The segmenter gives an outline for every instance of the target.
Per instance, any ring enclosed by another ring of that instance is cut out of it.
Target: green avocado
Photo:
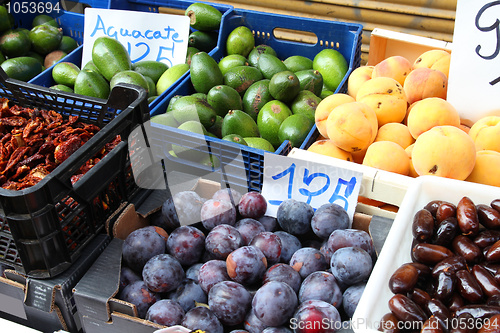
[[[58,49],[65,52],[69,54],[70,53],[78,47],[78,45],[75,39],[71,38],[73,37],[63,35],[61,42],[58,47]]]
[[[0,35],[0,50],[6,57],[11,58],[27,55],[31,48],[31,41],[27,34],[20,30],[9,30]]]
[[[134,71],[146,76],[150,77],[153,81],[156,84],[163,73],[169,68],[167,64],[158,61],[152,60],[145,60],[134,63],[131,67]]]
[[[205,52],[202,51],[197,53],[192,56],[190,70],[191,77],[191,81],[196,92],[199,92],[207,94],[210,89],[217,85],[220,85],[224,83],[224,77],[216,61],[209,55]]]
[[[277,54],[275,50],[270,46],[263,44],[262,44],[253,48],[250,52],[247,58],[248,58],[248,63],[252,66],[257,67],[260,55],[265,54],[269,54],[274,56],[277,57]]]
[[[110,89],[109,84],[103,76],[99,73],[94,71],[84,69],[79,72],[75,81],[74,90],[75,93],[87,96],[100,98],[105,99],[109,98]]]
[[[36,26],[29,31],[28,35],[32,45],[32,49],[36,52],[42,55],[45,55],[57,49],[61,42],[63,35],[62,29],[50,25],[44,24]]]
[[[105,36],[97,38],[94,42],[92,50],[92,61],[104,78],[109,82],[116,73],[131,69],[132,67],[130,57],[125,47],[120,42],[113,38]]]
[[[295,74],[299,80],[301,90],[308,90],[314,93],[316,96],[320,96],[323,86],[323,78],[320,72],[316,70],[310,69],[306,69],[308,70],[303,70],[295,72]]]
[[[148,93],[149,95],[149,86],[148,82],[143,75],[139,73],[132,70],[124,70],[126,71],[119,72],[113,76],[110,82],[110,89],[112,90],[115,85],[119,83],[124,83],[137,85],[145,89]]]
[[[209,52],[217,46],[218,37],[218,33],[214,31],[203,31],[197,30],[190,33],[188,37],[188,47],[194,47],[200,51]]]
[[[221,23],[222,13],[218,9],[211,5],[203,3],[195,2],[187,7],[187,8],[184,14],[190,18],[190,26],[194,29],[204,31],[218,30]]]
[[[215,111],[212,107],[207,101],[197,97],[189,95],[190,96],[183,96],[177,99],[172,106],[172,110],[169,112],[172,112],[175,119],[181,124],[187,121],[194,120],[200,122],[204,128],[209,128],[215,123],[216,119],[216,115]]]
[[[232,134],[237,134],[243,137],[259,137],[259,132],[257,124],[250,115],[240,110],[230,110],[223,119],[222,127],[221,131],[222,137]]]
[[[273,75],[279,72],[285,71],[288,69],[283,62],[279,58],[275,56],[270,54],[264,53],[259,56],[257,66],[265,79],[271,79]]]
[[[214,109],[219,116],[224,117],[228,111],[236,109],[241,110],[242,108],[242,100],[240,94],[233,88],[229,86],[223,85],[217,85],[208,91],[207,98],[208,102]]]
[[[258,68],[250,66],[237,66],[228,70],[224,76],[224,84],[233,87],[237,91],[243,96],[246,90],[255,82],[263,79],[262,73]]]
[[[264,79],[253,83],[246,91],[242,99],[243,111],[248,114],[256,121],[259,112],[263,105],[270,101],[274,99],[271,95],[269,91],[269,84],[270,80]]]
[[[17,57],[15,58],[11,58],[6,60],[0,65],[7,75],[11,78],[26,82],[30,80],[43,71],[43,67],[41,63],[36,59],[32,57]]]

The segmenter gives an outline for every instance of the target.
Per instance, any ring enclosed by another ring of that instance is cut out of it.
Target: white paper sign
[[[500,6],[500,1],[476,0],[458,0],[457,6],[449,76],[447,100],[456,108],[462,118],[475,122],[486,115],[500,115],[500,101],[498,97],[500,93],[500,34],[499,30]]]
[[[362,173],[354,170],[340,168],[325,164],[311,162],[286,156],[282,156],[274,154],[266,153],[264,156],[264,169],[262,193],[268,202],[266,215],[274,216],[275,218],[280,203],[287,199],[293,199],[308,203],[315,209],[326,203],[335,203],[345,208],[352,222],[353,217],[356,206],[362,180]]]
[[[127,50],[133,63],[143,60],[150,60],[161,61],[170,67],[177,64],[184,63],[186,58],[190,25],[188,16],[182,15],[177,15],[141,12],[134,11],[86,8],[84,22],[84,42],[82,60],[82,67],[92,59],[92,49],[94,42],[98,37],[105,36],[114,38],[121,42]]]

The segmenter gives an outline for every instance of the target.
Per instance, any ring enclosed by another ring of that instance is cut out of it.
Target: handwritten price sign
[[[82,61],[82,66],[92,59],[91,55],[94,42],[98,37],[105,36],[114,38],[123,44],[127,50],[133,63],[143,60],[153,60],[165,63],[170,67],[177,64],[184,63],[187,52],[189,32],[189,18],[184,15],[176,15],[119,10],[85,8],[84,43]]]
[[[462,118],[474,122],[487,115],[500,115],[500,101],[498,97],[500,90],[500,1],[474,0],[458,0],[457,6],[451,58],[447,100],[454,105]]]
[[[345,208],[352,220],[356,206],[362,178],[362,173],[353,170],[345,169],[323,164],[306,161],[289,157],[266,153],[264,157],[264,173],[262,193],[268,202],[268,208],[265,215],[276,216],[277,210],[279,206],[284,200],[291,199],[307,202],[315,209],[326,203],[335,203]]]

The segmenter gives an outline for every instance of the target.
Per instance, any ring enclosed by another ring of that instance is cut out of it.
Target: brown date
[[[465,258],[460,256],[451,256],[453,257],[446,258],[436,264],[433,268],[432,273],[433,277],[437,277],[439,273],[443,272],[449,275],[454,275],[457,271],[462,270],[467,268],[467,264]]]
[[[444,303],[437,299],[433,298],[426,305],[425,309],[429,317],[436,317],[444,327],[446,327],[446,323],[449,321],[452,316],[449,310]]]
[[[419,288],[414,288],[412,292],[409,293],[409,298],[422,308],[425,308],[427,302],[431,300],[431,296],[425,291]]]
[[[500,268],[500,264],[498,263],[487,263],[482,265],[490,274],[495,275]]]
[[[500,231],[498,230],[482,230],[474,239],[474,243],[481,248],[485,248],[485,247],[493,245],[496,241],[500,240]]]
[[[478,234],[479,230],[479,222],[476,207],[472,200],[468,197],[464,196],[457,205],[457,214],[456,212],[459,227],[462,233],[467,236],[474,236]]]
[[[428,265],[423,264],[418,262],[410,262],[412,263],[408,263],[413,266],[417,269],[419,278],[419,280],[426,280],[431,274],[431,270]]]
[[[454,253],[465,258],[468,263],[473,263],[478,262],[482,255],[482,251],[471,239],[463,235],[459,235],[454,238],[451,245]]]
[[[395,315],[398,320],[408,322],[421,322],[426,321],[427,317],[424,311],[418,305],[405,295],[401,294],[394,294],[389,301],[389,308],[391,312]]]
[[[425,209],[421,209],[415,214],[413,219],[412,226],[412,233],[414,238],[419,241],[425,241],[429,239],[433,236],[434,228],[434,218],[430,212]]]
[[[500,212],[500,199],[497,199],[493,200],[490,204],[491,207]]]
[[[436,212],[436,220],[439,224],[440,223],[444,220],[450,217],[455,217],[456,215],[456,206],[453,204],[448,202],[444,202],[439,205],[439,206]]]
[[[500,288],[498,284],[490,273],[482,266],[477,264],[472,267],[472,273],[476,280],[479,284],[484,293],[488,298],[495,294],[500,294]]]
[[[437,245],[448,246],[453,240],[460,232],[457,219],[454,217],[449,217],[441,222],[438,227],[434,234],[433,238],[432,243]]]
[[[499,294],[495,294],[488,298],[486,302],[487,305],[491,305],[500,306],[500,296]]]
[[[447,302],[448,307],[451,312],[454,312],[459,308],[465,305],[466,302],[465,301],[459,292],[454,292],[451,297],[448,303]]]
[[[399,333],[400,331],[398,327],[398,320],[394,314],[392,313],[386,313],[382,318],[379,324],[378,331],[384,332],[387,333]]]
[[[482,249],[483,257],[485,257],[492,245],[488,246],[486,246],[486,247]]]
[[[491,245],[491,246],[488,250],[485,255],[485,258],[487,262],[499,262],[500,260],[500,240]]]
[[[400,266],[391,276],[389,280],[389,287],[392,292],[396,294],[399,293],[406,293],[413,289],[416,284],[418,280],[418,270],[411,264],[407,263]]]
[[[483,263],[482,266],[492,275],[494,279],[499,285],[500,287],[500,263]]]
[[[430,265],[433,265],[446,258],[450,257],[454,255],[452,251],[447,248],[443,246],[425,243],[419,243],[414,246],[412,252],[415,259],[419,262]]]
[[[438,208],[441,204],[445,202],[446,201],[440,200],[433,200],[429,202],[424,206],[424,209],[428,210],[434,216],[435,216]]]
[[[478,204],[476,206],[479,222],[481,224],[485,227],[491,229],[499,229],[500,227],[500,212],[488,205],[484,204]]]
[[[479,303],[483,298],[483,293],[481,287],[472,274],[468,270],[464,269],[456,272],[458,290],[459,290],[462,297],[468,301],[472,303]]]
[[[456,284],[456,277],[453,275],[449,275],[443,272],[442,272],[437,275],[435,283],[434,297],[444,302],[448,301],[452,295],[455,290]]]

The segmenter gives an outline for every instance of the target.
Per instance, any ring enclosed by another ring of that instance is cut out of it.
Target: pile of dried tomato
[[[100,130],[98,126],[79,121],[77,116],[71,116],[65,120],[57,111],[25,108],[17,105],[9,105],[9,99],[0,98],[0,186],[5,189],[14,190],[21,190],[35,185],[51,172]],[[105,145],[103,149],[91,159],[87,161],[71,179],[72,183],[76,182],[122,140],[118,135],[113,141]]]

